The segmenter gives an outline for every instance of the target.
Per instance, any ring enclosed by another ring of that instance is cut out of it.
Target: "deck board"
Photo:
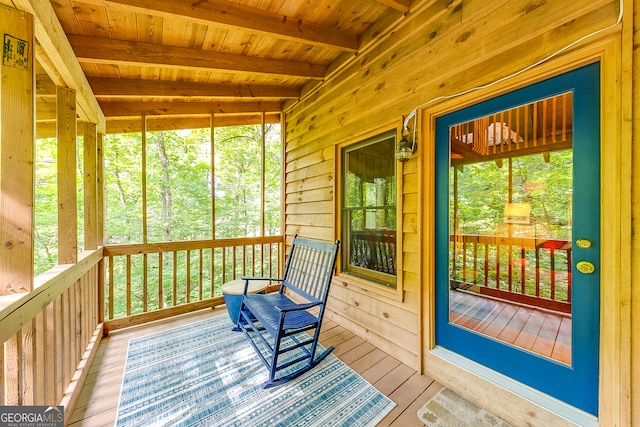
[[[571,316],[567,314],[474,294],[467,292],[453,291],[449,293],[451,300],[451,322],[458,325],[522,348],[567,364],[571,363]]]
[[[408,427],[425,425],[417,418],[417,410],[443,386],[427,376],[419,374],[414,370],[351,332],[327,319],[321,332],[321,344],[326,347],[332,345],[336,346],[333,353],[376,387],[396,402],[397,406],[379,425]],[[88,375],[75,409],[67,423],[71,427],[91,426],[89,427],[112,426],[115,419],[129,340],[217,315],[226,315],[224,310],[205,310],[123,330],[114,331],[102,341]]]

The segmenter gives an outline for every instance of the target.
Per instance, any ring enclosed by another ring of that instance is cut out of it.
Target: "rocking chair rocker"
[[[241,277],[245,281],[245,285],[237,327],[246,335],[260,359],[269,371],[269,380],[262,385],[266,388],[282,384],[312,369],[332,351],[332,346],[316,356],[316,351],[321,326],[340,241],[333,244],[302,238],[295,236],[285,266],[282,279],[247,277]],[[278,293],[262,294],[247,294],[248,280],[268,280],[281,282]],[[296,303],[285,294],[285,289],[288,295],[299,297],[308,302]],[[277,379],[276,374],[285,368],[290,368]]]

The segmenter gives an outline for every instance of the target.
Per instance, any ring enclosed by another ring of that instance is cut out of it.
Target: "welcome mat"
[[[264,390],[261,385],[268,379],[268,372],[243,334],[231,330],[233,325],[226,315],[213,318],[140,338],[130,340],[115,426],[266,426],[375,426],[391,411],[395,404],[335,356],[331,354],[312,370],[285,384]]]
[[[419,419],[426,425],[430,427],[509,427],[512,426],[498,417],[479,407],[448,388],[443,388],[421,408],[419,409],[417,414]]]

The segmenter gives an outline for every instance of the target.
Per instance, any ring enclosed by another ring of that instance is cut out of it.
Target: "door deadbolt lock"
[[[587,249],[592,247],[592,241],[586,238],[580,238],[576,240],[576,244],[579,248],[583,249]]]
[[[590,274],[594,272],[595,271],[595,267],[593,263],[586,261],[581,261],[576,264],[576,266],[577,270],[582,273],[585,274]]]

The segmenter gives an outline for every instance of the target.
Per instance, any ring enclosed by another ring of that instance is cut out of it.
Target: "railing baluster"
[[[508,248],[508,288],[509,292],[513,292],[513,245],[509,243]]]
[[[526,258],[525,247],[521,246],[520,262],[521,266],[521,293],[524,294],[526,293]]]
[[[163,253],[159,251],[158,256],[158,308],[161,309],[164,307],[163,280]]]
[[[536,268],[535,272],[536,280],[536,296],[539,297],[541,296],[540,291],[540,273],[541,269],[540,258],[540,251],[539,247],[536,246],[535,250]]]
[[[204,281],[203,272],[203,265],[204,259],[203,254],[203,250],[201,247],[199,250],[199,300],[203,300],[203,279]]]
[[[551,291],[550,298],[555,300],[556,286],[555,262],[555,249],[551,247],[550,252],[550,269],[551,279],[550,277],[551,283]]]
[[[462,248],[461,247],[462,253],[462,267],[461,265],[462,278],[463,282],[466,282],[466,273],[467,267],[466,269],[467,257],[467,247],[466,242],[463,241],[461,244]]]
[[[237,277],[237,246],[232,246],[233,261],[232,263],[233,273],[232,278],[234,281]]]
[[[172,270],[173,274],[172,281],[172,300],[173,306],[177,306],[177,276],[178,256],[177,251],[173,251],[173,261]]]
[[[148,312],[148,255],[143,253],[143,280],[142,284],[143,288],[142,293],[143,291],[142,299],[143,297],[143,312]]]
[[[257,246],[255,244],[251,246],[251,271],[250,275],[255,276],[256,256],[256,250]]]
[[[215,291],[216,285],[215,286],[216,280],[216,265],[215,261],[216,257],[216,250],[215,248],[211,248],[211,298],[218,295]]]
[[[500,289],[501,288],[500,283],[500,245],[498,241],[496,243],[496,289]]]
[[[476,284],[478,280],[478,243],[477,241],[473,241],[472,246],[473,244],[473,283]]]
[[[226,258],[227,248],[223,246],[222,251],[222,283],[226,282],[227,274],[227,265]]]
[[[246,249],[247,247],[248,246],[244,245],[242,247],[242,259],[241,272],[241,276],[244,275],[246,275],[246,267],[247,253]]]
[[[186,301],[188,304],[191,300],[191,253],[190,249],[185,251],[186,261],[185,271],[186,281]]]
[[[488,288],[489,278],[489,244],[485,242],[484,249],[484,286]]]
[[[131,316],[131,255],[127,255],[126,258],[126,314]]]
[[[109,277],[108,282],[109,290],[108,307],[109,319],[114,319],[114,257],[108,257],[109,265]]]

